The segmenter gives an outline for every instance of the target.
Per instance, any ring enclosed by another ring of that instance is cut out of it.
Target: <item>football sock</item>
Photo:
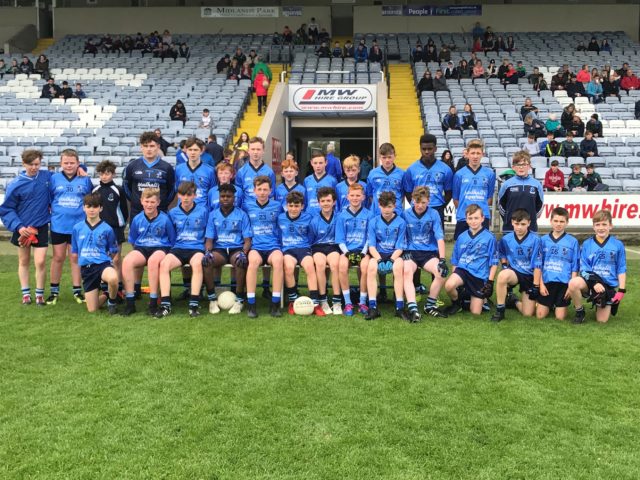
[[[199,295],[190,295],[189,303],[189,307],[197,307],[199,304]]]
[[[497,311],[504,311],[506,307],[505,308],[505,304],[497,304],[496,307]]]
[[[135,282],[134,286],[134,290],[135,294],[141,294],[142,290],[141,283],[139,282]]]
[[[345,303],[345,305],[351,305],[352,303],[351,299],[350,290],[349,291],[348,289],[343,291],[343,296]]]
[[[327,294],[324,294],[319,296],[319,301],[322,303],[324,303],[328,301],[328,297]]]
[[[373,309],[373,308],[377,308],[377,300],[374,298],[370,298],[369,301],[369,307]],[[365,302],[360,302],[363,303]]]
[[[359,299],[359,303],[362,304],[366,304],[367,300],[367,295],[361,293]]]
[[[22,293],[23,296],[28,295],[30,295],[30,287],[26,287],[21,289]]]
[[[405,301],[396,299],[396,310],[402,310],[404,307],[404,302]]]
[[[580,312],[584,311],[584,306],[580,306],[582,307],[576,307],[575,310],[576,312]]]
[[[51,295],[59,295],[59,283],[51,283],[50,285],[50,289]]]
[[[332,304],[340,304],[341,302],[341,297],[338,295],[333,295],[332,300]]]
[[[82,289],[81,286],[75,286],[75,284],[72,288],[73,293],[74,295],[78,295],[82,293]]]
[[[247,293],[247,303],[250,305],[252,305],[256,303],[255,297],[255,293]]]
[[[318,291],[316,290],[310,290],[309,293],[310,297],[312,300],[314,305],[318,305],[319,303],[319,298]]]
[[[416,302],[409,302],[407,306],[409,311],[412,312],[418,311],[418,307]]]
[[[135,293],[133,292],[126,292],[126,302],[128,306],[134,306],[135,304]]]
[[[36,288],[35,292],[36,294],[36,296],[44,296],[44,288]]]
[[[170,296],[162,296],[161,299],[161,305],[164,306],[171,306],[171,300]],[[156,298],[156,303],[157,301],[157,296]],[[153,304],[151,301],[150,304]]]
[[[152,306],[156,306],[157,304],[158,297],[157,293],[155,293],[149,295],[149,305]],[[169,302],[170,304],[170,301]]]
[[[429,308],[435,308],[437,300],[435,298],[429,297],[427,298],[426,307]]]
[[[281,296],[281,292],[278,291],[278,292],[273,291],[272,294],[272,303],[276,303],[280,304]]]

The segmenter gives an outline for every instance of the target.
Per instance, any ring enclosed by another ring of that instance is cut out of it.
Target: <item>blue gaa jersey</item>
[[[92,227],[85,219],[75,225],[72,232],[71,252],[78,255],[78,265],[83,266],[108,262],[112,260],[111,255],[115,255],[118,251],[118,245],[115,233],[111,227],[104,221],[100,221]]]
[[[540,249],[536,259],[535,268],[541,269],[542,273],[542,279],[544,283],[553,282],[557,282],[568,284],[572,276],[572,272],[578,272],[580,255],[578,242],[576,238],[569,234],[565,233],[557,239],[550,233],[541,237]]]
[[[223,213],[221,209],[211,211],[206,230],[206,238],[214,239],[214,248],[231,249],[243,248],[245,238],[252,238],[253,234],[248,216],[242,209],[234,208],[227,214]]]
[[[488,280],[491,267],[498,264],[497,251],[497,243],[494,235],[485,228],[483,228],[473,236],[469,229],[461,234],[458,238],[455,244],[451,260],[452,265],[464,269],[472,275],[484,281]]]
[[[159,210],[165,212],[175,196],[175,171],[172,165],[158,157],[153,162],[149,163],[141,156],[128,164],[125,169],[123,176],[123,187],[127,196],[131,203],[131,216],[132,218],[142,211],[141,200],[142,192],[147,188],[158,188],[160,191],[160,197],[161,201]]]
[[[169,216],[165,212],[160,212],[154,219],[150,219],[142,212],[135,216],[130,226],[128,240],[133,246],[146,247],[172,247],[175,241],[176,235],[174,226]]]
[[[272,191],[270,196],[273,198],[276,184],[276,178],[272,169],[268,166],[262,163],[256,169],[250,162],[246,162],[238,171],[235,180],[235,184],[239,191],[235,195],[242,195],[241,203],[243,203],[255,200],[254,187],[253,180],[258,176],[266,176],[270,178]]]
[[[467,207],[472,204],[478,204],[482,209],[483,215],[490,220],[491,212],[488,201],[493,198],[495,188],[496,176],[493,170],[485,166],[481,166],[475,171],[468,165],[456,172],[453,178],[453,191],[452,198],[459,202],[456,211],[456,221],[464,221],[466,217],[465,212]]]
[[[209,211],[215,210],[220,208],[219,196],[219,185],[215,185],[209,190],[208,195],[208,199],[207,203]],[[239,189],[235,195],[234,203],[234,207],[241,207],[242,203],[242,193]]]
[[[429,168],[425,163],[420,160],[413,163],[407,170],[403,178],[403,186],[402,190],[409,196],[417,186],[425,186],[429,188],[430,194],[430,200],[429,204],[432,208],[439,207],[445,204],[444,192],[452,191],[452,181],[453,175],[450,167],[440,160],[436,160]]]
[[[405,210],[403,215],[406,223],[407,237],[407,251],[432,251],[439,252],[438,244],[438,240],[444,240],[444,236],[439,215],[437,211],[428,207],[422,215],[418,215],[412,207]]]
[[[517,209],[521,208],[526,210],[530,215],[531,221],[530,230],[534,232],[538,230],[537,223],[537,218],[542,209],[544,197],[542,184],[537,180],[530,176],[524,177],[515,176],[505,181],[500,188],[498,196],[498,205],[500,214],[503,218],[503,231],[509,231],[514,230],[511,221],[511,215]]]
[[[350,206],[338,214],[336,226],[336,242],[341,248],[343,253],[356,251],[358,252],[367,253],[368,247],[367,237],[369,220],[371,215],[369,210],[361,206],[360,210],[354,213]]]
[[[280,230],[277,223],[278,217],[281,213],[281,204],[274,200],[270,200],[264,205],[259,204],[257,200],[253,200],[243,204],[243,208],[249,219],[252,231],[253,240],[252,241],[252,249],[259,251],[268,251],[281,249]]]
[[[280,230],[280,234],[282,241],[282,251],[285,252],[288,250],[302,248],[310,248],[311,244],[311,224],[312,216],[306,212],[302,212],[297,218],[291,219],[288,213],[281,213],[278,218],[278,226]]]
[[[388,172],[381,166],[374,169],[368,174],[365,193],[372,216],[373,215],[380,215],[380,210],[378,200],[381,193],[387,191],[396,193],[396,213],[401,214],[403,210],[403,203],[404,201],[402,187],[403,179],[405,172],[401,169],[394,165]]]
[[[188,162],[179,164],[176,168],[175,174],[176,178],[175,190],[177,191],[179,186],[182,182],[189,181],[193,182],[197,187],[196,192],[195,203],[202,205],[207,205],[208,199],[208,193],[212,187],[217,184],[217,180],[215,170],[211,167],[201,162],[195,169],[191,168]]]
[[[89,177],[81,177],[76,175],[70,178],[66,177],[63,173],[57,173],[52,175],[50,184],[51,204],[51,231],[62,234],[71,234],[75,225],[84,220],[83,201],[83,197],[93,191],[93,186]]]
[[[404,250],[406,247],[406,222],[402,217],[394,212],[394,216],[389,222],[380,215],[371,218],[368,225],[368,238],[367,242],[370,247],[375,247],[380,254],[390,254],[397,250]]]
[[[311,175],[305,178],[304,182],[305,194],[305,211],[311,214],[320,211],[319,203],[317,197],[317,190],[322,187],[326,187],[335,188],[337,184],[337,180],[332,176],[326,173],[322,177],[318,177],[314,174]]]
[[[208,212],[206,206],[195,204],[191,210],[187,212],[180,205],[170,210],[169,216],[175,228],[176,236],[173,248],[204,251],[205,234],[208,218]]]
[[[327,244],[336,245],[335,235],[336,237],[336,223],[338,214],[333,211],[327,220],[320,211],[319,213],[312,216],[311,225],[311,245]]]
[[[619,287],[618,275],[626,273],[626,255],[623,243],[615,237],[609,236],[603,243],[599,243],[595,236],[587,239],[582,245],[580,261],[580,271],[592,272],[599,275],[606,284],[611,287]]]
[[[340,181],[336,186],[336,194],[337,198],[336,203],[336,210],[339,212],[350,206],[347,198],[349,188],[352,183],[349,183],[348,180]],[[363,188],[366,195],[366,183],[362,181],[357,181]]]
[[[30,177],[23,171],[14,179],[8,185],[3,203],[0,207],[0,218],[7,229],[14,232],[18,231],[20,228],[29,226],[40,227],[50,222],[50,189],[51,173],[46,170],[40,170],[34,177]]]
[[[290,192],[295,191],[300,192],[305,200],[303,205],[306,205],[306,195],[307,193],[305,187],[301,184],[297,182],[290,188],[283,182],[277,186],[275,193],[275,199],[282,204],[282,212],[286,212],[286,197]]]
[[[510,232],[504,235],[499,242],[498,247],[498,255],[500,259],[506,259],[511,268],[525,275],[533,275],[534,266],[538,253],[540,245],[540,237],[533,232],[529,231],[522,239],[518,239],[514,232]]]

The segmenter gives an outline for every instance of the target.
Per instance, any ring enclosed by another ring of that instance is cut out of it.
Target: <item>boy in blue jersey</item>
[[[212,167],[202,162],[200,155],[204,150],[204,143],[199,138],[191,137],[185,141],[185,150],[187,155],[188,161],[177,166],[175,173],[175,185],[176,191],[182,182],[193,182],[197,188],[196,192],[195,203],[199,205],[207,205],[209,190],[216,185],[216,173]]]
[[[263,163],[264,149],[264,140],[259,137],[254,137],[249,140],[248,152],[249,154],[249,161],[242,166],[238,171],[235,180],[235,187],[239,190],[237,194],[242,196],[241,204],[255,200],[254,186],[253,181],[256,176],[267,176],[271,181],[271,185],[276,185],[276,178],[272,168]]]
[[[97,311],[106,301],[109,314],[113,315],[117,313],[116,301],[118,289],[118,274],[111,261],[118,252],[118,242],[114,231],[107,223],[100,218],[102,198],[100,193],[90,193],[85,196],[83,202],[83,208],[86,215],[86,219],[76,224],[72,230],[71,255],[80,266],[87,309],[89,313]],[[101,281],[107,285],[107,295],[101,296],[100,290]]]
[[[366,183],[358,180],[360,173],[360,160],[358,156],[354,155],[350,155],[343,160],[343,168],[345,175],[345,180],[338,183],[336,187],[337,203],[337,211],[339,212],[348,207],[349,203],[347,198],[350,185],[357,183],[361,184],[366,190]]]
[[[366,187],[367,204],[372,214],[378,216],[381,212],[378,201],[382,192],[396,192],[396,213],[401,214],[403,210],[403,196],[401,195],[403,183],[404,171],[395,165],[395,149],[393,145],[389,143],[384,143],[379,147],[378,154],[378,160],[380,165],[372,170],[367,178]]]
[[[275,199],[281,203],[282,207],[282,211],[286,212],[286,196],[292,191],[298,191],[306,197],[306,191],[304,186],[297,181],[299,170],[297,163],[293,160],[289,159],[285,159],[282,163],[282,183],[277,186],[275,193]]]
[[[289,304],[287,312],[291,315],[295,314],[293,304],[298,296],[295,275],[295,267],[299,264],[306,273],[309,295],[314,304],[314,314],[318,316],[326,316],[319,303],[317,280],[311,248],[311,214],[302,211],[304,198],[300,192],[289,192],[287,199],[287,213],[279,214],[278,223],[282,245],[284,268],[284,276],[285,288]]]
[[[49,190],[51,175],[47,170],[40,170],[42,158],[42,151],[30,149],[22,152],[22,162],[24,169],[8,186],[3,203],[0,207],[0,218],[7,229],[13,232],[11,243],[18,247],[18,273],[22,294],[22,305],[31,305],[30,273],[31,251],[33,246],[36,286],[36,306],[45,306],[44,289],[46,270],[46,258],[48,247],[48,236],[50,216],[49,206],[50,202],[50,194]]]
[[[380,317],[377,302],[377,292],[378,288],[377,279],[378,274],[385,275],[392,273],[395,293],[395,315],[400,318],[408,319],[404,311],[403,278],[403,262],[402,255],[406,245],[406,222],[396,211],[396,194],[391,191],[384,191],[378,197],[380,215],[371,217],[368,224],[367,235],[368,250],[370,257],[367,275],[367,291],[369,295],[369,308],[365,320],[371,320]]]
[[[242,311],[244,304],[246,270],[248,265],[248,254],[251,248],[253,234],[248,216],[243,210],[234,206],[236,191],[235,186],[228,184],[220,185],[220,209],[211,211],[206,229],[205,258],[205,279],[210,302],[210,313],[214,314],[219,312],[216,299],[211,295],[215,293],[214,270],[219,269],[224,265],[229,264],[234,265],[237,300],[228,313],[233,315],[238,314]]]
[[[336,197],[336,191],[329,187],[321,187],[317,193],[318,201],[321,209],[318,215],[314,215],[311,221],[311,238],[312,250],[318,284],[320,305],[325,314],[342,315],[341,297],[338,268],[340,256],[340,250],[335,240],[335,234],[337,215],[335,211]],[[331,308],[328,303],[326,269],[328,265],[330,269],[333,295]]]
[[[536,294],[533,281],[534,262],[537,257],[540,244],[540,239],[535,233],[530,231],[531,220],[528,212],[523,209],[518,209],[511,215],[511,221],[513,225],[513,231],[504,235],[498,244],[498,255],[503,269],[497,274],[496,283],[496,311],[490,320],[498,322],[504,319],[507,306],[516,308],[522,315],[529,317],[534,315]],[[521,301],[512,293],[508,293],[508,289],[519,284],[522,295]]]
[[[150,295],[148,313],[154,317],[157,312],[158,303],[159,269],[160,264],[175,242],[176,233],[173,223],[167,214],[158,210],[160,205],[160,190],[155,188],[149,188],[142,191],[141,200],[143,211],[134,217],[130,225],[128,242],[134,247],[123,259],[123,278],[125,286],[126,305],[122,315],[128,316],[136,312],[135,301],[135,287],[136,279],[142,276],[141,270],[147,266]]]
[[[493,292],[494,279],[497,268],[497,243],[493,234],[483,227],[484,217],[481,206],[472,203],[466,210],[466,219],[469,229],[461,234],[455,244],[451,260],[454,271],[445,284],[445,288],[452,301],[451,306],[444,312],[448,315],[453,315],[463,310],[461,290],[465,297],[470,296],[469,310],[473,314],[478,316],[482,313],[484,300],[490,298]]]
[[[232,184],[233,176],[235,172],[233,166],[225,161],[221,161],[216,168],[217,184],[211,187],[208,193],[208,209],[211,211],[219,208],[219,186],[226,184]],[[234,205],[237,207],[241,207],[241,195],[235,195],[235,201]]]
[[[544,197],[543,188],[542,184],[537,180],[529,175],[530,166],[531,166],[530,154],[525,151],[520,151],[513,154],[512,163],[512,167],[516,175],[510,178],[501,185],[498,196],[498,203],[499,211],[503,221],[503,232],[512,231],[511,215],[517,209],[522,208],[529,212],[531,219],[530,231],[538,232],[537,217],[541,214]]]
[[[496,176],[493,169],[480,165],[483,155],[483,142],[478,139],[472,139],[468,144],[466,149],[467,165],[456,172],[453,179],[453,191],[452,195],[456,211],[456,226],[454,236],[454,242],[462,232],[468,229],[465,218],[466,207],[471,204],[479,204],[482,208],[485,219],[483,225],[487,230],[490,226],[491,208],[495,188]]]
[[[266,176],[259,176],[254,178],[254,188],[255,200],[245,203],[243,207],[249,218],[253,236],[252,247],[248,255],[249,265],[247,269],[246,282],[247,288],[248,318],[254,318],[258,316],[256,305],[256,290],[258,270],[260,266],[270,265],[273,273],[270,313],[271,317],[280,317],[281,288],[283,280],[283,255],[281,249],[280,230],[277,224],[277,219],[281,212],[281,207],[279,202],[270,199],[271,195],[271,179]],[[269,276],[265,275],[267,281]]]
[[[414,284],[414,273],[421,269],[432,274],[433,279],[429,291],[428,298],[424,306],[424,313],[433,317],[444,318],[448,317],[437,308],[436,303],[449,271],[446,261],[445,242],[438,212],[428,207],[431,193],[427,187],[416,187],[412,195],[413,206],[403,212],[403,216],[406,223],[407,235],[407,247],[403,255],[404,265],[403,271],[404,283],[404,288],[409,314],[408,320],[413,323],[417,322],[421,319],[416,300],[416,292]]]
[[[348,196],[349,206],[338,215],[336,226],[336,241],[341,251],[339,263],[339,274],[340,284],[345,304],[343,313],[347,316],[353,316],[354,310],[350,294],[349,271],[350,266],[359,267],[359,283],[360,289],[359,312],[365,315],[368,311],[367,302],[367,274],[369,262],[367,236],[370,213],[363,205],[365,199],[364,188],[358,183],[350,185]]]
[[[205,232],[207,227],[208,213],[206,206],[196,203],[196,196],[197,187],[194,182],[187,181],[180,184],[177,189],[179,204],[168,213],[176,233],[175,242],[160,264],[159,271],[159,278],[161,303],[155,315],[159,318],[171,315],[171,271],[186,265],[190,265],[191,275],[189,303],[188,309],[190,317],[199,317],[199,299],[203,278],[203,270],[202,266]]]
[[[56,305],[59,295],[59,286],[64,262],[71,244],[71,234],[76,223],[83,221],[83,199],[85,195],[92,192],[93,188],[91,181],[81,169],[78,155],[76,151],[71,149],[66,149],[61,154],[61,171],[52,175],[50,185],[51,207],[51,242],[53,246],[53,255],[50,267],[50,295],[46,301],[47,305]],[[84,297],[82,293],[80,269],[75,258],[70,258],[73,296],[77,303],[84,303]]]
[[[305,201],[305,211],[310,214],[317,214],[320,210],[317,195],[317,189],[324,187],[336,188],[337,180],[326,172],[327,161],[324,155],[320,152],[314,152],[311,158],[310,164],[313,170],[312,174],[304,179],[305,196],[302,201]]]
[[[580,258],[579,245],[577,239],[565,231],[569,220],[569,212],[560,206],[552,210],[550,221],[552,229],[550,233],[541,237],[540,246],[535,260],[534,277],[534,295],[537,299],[536,315],[538,319],[546,318],[552,308],[555,308],[555,317],[559,320],[565,320],[567,312],[567,308],[570,303],[570,296],[568,290],[568,285],[572,278],[578,275]]]
[[[610,316],[616,314],[618,307],[626,292],[626,259],[625,248],[621,241],[610,235],[612,228],[612,216],[610,210],[600,210],[595,213],[592,219],[595,235],[587,239],[582,245],[580,263],[580,275],[575,277],[570,281],[568,289],[576,310],[574,319],[574,323],[583,323],[585,319],[585,311],[583,305],[583,297],[588,297],[596,307],[596,321],[606,323]]]

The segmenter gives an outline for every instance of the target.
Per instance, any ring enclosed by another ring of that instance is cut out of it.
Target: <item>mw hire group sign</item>
[[[315,85],[289,85],[289,110],[296,112],[376,112],[376,85],[334,84],[325,84]]]

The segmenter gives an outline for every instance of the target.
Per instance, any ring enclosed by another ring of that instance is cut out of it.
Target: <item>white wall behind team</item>
[[[162,31],[167,28],[174,33],[212,34],[221,31],[225,33],[266,33],[281,32],[284,26],[288,25],[295,30],[303,22],[308,23],[311,17],[315,17],[320,26],[330,30],[330,6],[303,6],[302,17],[254,18],[201,18],[201,8],[183,7],[114,8],[55,8],[54,37],[58,39],[69,34],[93,34],[103,32],[115,34],[128,34],[138,32]]]
[[[381,16],[381,6],[354,6],[354,32],[364,33],[369,32],[460,32],[462,27],[469,33],[476,21],[480,21],[484,26],[490,25],[495,32],[516,31],[532,32],[537,31],[624,31],[637,42],[640,23],[640,4],[592,5],[578,5],[574,4],[564,5],[503,5],[483,4],[482,9],[482,16],[444,17],[399,17]],[[575,49],[574,45],[568,46],[569,50]]]

